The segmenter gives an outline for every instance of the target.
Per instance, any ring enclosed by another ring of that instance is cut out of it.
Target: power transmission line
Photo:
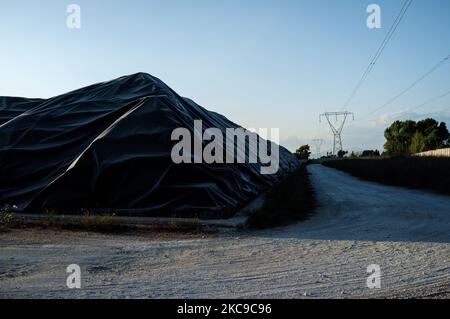
[[[391,104],[399,98],[405,94],[426,78],[446,62],[450,59],[450,54],[449,54],[441,60],[417,80],[415,81],[410,85],[392,98],[384,104],[377,108],[371,112],[358,119],[358,120],[362,120],[374,114],[380,110]]]
[[[445,93],[431,99],[415,107],[408,109],[409,112],[416,110],[422,107],[432,103],[443,98],[448,95],[450,95],[450,90]]]
[[[446,92],[429,100],[409,109],[403,112],[403,114],[407,112],[411,112],[418,109],[422,107],[430,104],[445,97],[445,96],[450,95],[450,90]],[[396,118],[398,119],[402,114],[400,113]],[[440,112],[436,112],[434,113],[429,113],[432,114],[436,114]]]
[[[344,110],[348,106],[355,96],[365,81],[375,65],[392,37],[413,1],[414,0],[405,0],[405,1],[397,17],[392,25],[389,30],[380,46],[371,60],[368,66],[344,105]]]

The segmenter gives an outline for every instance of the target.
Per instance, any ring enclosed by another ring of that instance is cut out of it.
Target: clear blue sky
[[[16,0],[2,3],[0,13],[0,95],[36,97],[49,97],[94,83],[137,72],[147,72],[160,78],[180,94],[191,98],[207,108],[223,114],[246,127],[280,127],[283,145],[292,148],[317,136],[331,140],[331,134],[324,123],[319,126],[318,115],[324,111],[340,110],[403,4],[401,0],[307,0],[281,0],[277,1],[253,0],[157,0],[110,1],[100,0],[54,0],[28,1]],[[450,0],[415,0],[384,53],[365,84],[348,108],[357,115],[363,115],[385,102],[415,80],[450,52]],[[382,134],[393,113],[402,112],[450,89],[450,61],[412,91],[367,121],[350,123],[344,134],[344,149],[381,147],[384,140]],[[412,114],[404,113],[403,117],[419,118],[428,112],[443,120],[450,120],[450,95],[443,99]],[[82,26],[80,31],[66,28],[66,6],[72,3],[80,4],[82,11]],[[382,30],[372,30],[366,27],[366,7],[372,3],[380,4],[382,11]]]

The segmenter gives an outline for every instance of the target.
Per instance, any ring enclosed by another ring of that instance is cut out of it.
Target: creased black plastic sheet
[[[275,183],[284,175],[299,167],[300,162],[288,151],[280,146],[280,169],[276,175],[261,175],[260,164],[174,164],[171,158],[171,149],[176,142],[171,141],[171,133],[175,128],[186,127],[193,133],[194,120],[203,120],[203,129],[214,127],[222,129],[240,127],[219,114],[208,111],[188,99],[182,98],[157,78],[143,72],[111,81],[97,84],[49,99],[0,98],[0,207],[7,205],[23,212],[37,213],[50,209],[60,212],[80,213],[84,210],[110,212],[124,216],[191,216],[195,215],[214,218],[229,217],[250,200]]]

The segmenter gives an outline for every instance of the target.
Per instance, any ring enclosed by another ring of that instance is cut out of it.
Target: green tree
[[[310,148],[310,146],[308,145],[303,145],[295,151],[294,155],[300,160],[308,160],[310,155],[311,155]]]
[[[450,135],[445,123],[443,122],[440,123],[433,119],[430,118],[417,122],[417,131],[420,132],[425,139],[425,145],[426,150],[431,150],[440,148],[445,147]]]
[[[402,155],[426,151],[445,147],[449,144],[450,134],[445,123],[440,123],[433,119],[430,118],[416,122],[408,120],[406,121],[395,121],[390,127],[385,130],[385,134],[386,142],[384,146],[387,154],[392,155]]]
[[[400,155],[409,154],[409,147],[411,143],[412,138],[416,131],[416,122],[408,120],[406,121],[395,121],[390,127],[385,130],[385,134],[386,142],[384,146],[388,154],[393,155]]]
[[[420,153],[426,151],[426,141],[424,137],[420,132],[416,132],[413,137],[411,143],[410,148],[410,152],[411,154]]]

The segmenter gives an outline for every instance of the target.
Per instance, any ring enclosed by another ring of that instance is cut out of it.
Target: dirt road
[[[81,233],[38,231],[16,231],[0,234],[0,298],[18,297],[35,298],[51,297],[74,298],[163,298],[197,298],[348,298],[371,297],[417,297],[450,298],[450,198],[429,193],[380,185],[359,180],[338,171],[320,166],[309,166],[321,206],[310,220],[299,224],[268,231],[255,232],[237,231],[213,237],[177,239],[154,239]],[[71,290],[66,287],[66,266],[76,263],[80,265],[82,272],[82,289]],[[381,289],[369,289],[366,284],[367,267],[377,263],[381,268]]]

